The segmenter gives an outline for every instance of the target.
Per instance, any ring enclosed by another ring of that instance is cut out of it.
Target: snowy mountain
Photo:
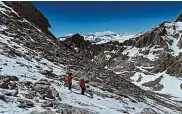
[[[111,41],[115,41],[124,42],[124,41],[129,39],[132,38],[136,37],[142,34],[144,32],[129,33],[117,33],[110,31],[106,31],[102,32],[90,33],[89,34],[83,35],[85,40],[87,40],[91,42],[91,43],[98,44],[103,44]],[[74,34],[70,34],[62,37],[57,38],[60,39],[62,41],[72,36]]]
[[[102,32],[90,33],[89,34],[84,36],[85,40],[88,40],[93,43],[97,44],[101,44],[106,43],[112,41],[119,41],[120,43],[131,38],[137,37],[138,36],[142,34],[142,32],[134,33],[123,33],[119,34],[111,31],[106,31]]]
[[[31,19],[27,20],[24,16],[14,11],[13,6],[12,7],[3,2],[0,2],[0,87],[0,113],[9,114],[67,114],[141,114],[178,114],[182,112],[181,95],[181,78],[181,52],[180,42],[181,36],[181,22],[166,22],[155,28],[137,37],[121,42],[110,42],[98,45],[89,43],[79,34],[73,35],[69,38],[63,41],[59,41],[52,36],[49,31],[43,31],[45,30],[35,23]],[[67,86],[65,86],[65,77],[67,72],[73,72],[73,87],[72,91],[68,90]],[[80,95],[79,81],[82,77],[90,83],[85,83],[91,87],[86,89],[86,95]],[[15,1],[18,8],[24,7],[24,3],[27,9],[27,4],[34,8],[29,2],[18,2]],[[30,11],[34,11],[36,9],[29,9]],[[107,32],[104,36],[108,36]],[[75,51],[76,47],[79,51]],[[93,98],[90,92],[91,91],[93,95]],[[174,51],[179,48],[179,50]]]

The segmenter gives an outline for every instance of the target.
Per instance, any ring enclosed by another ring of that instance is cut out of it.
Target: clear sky
[[[182,2],[161,2],[149,1],[143,2],[145,1],[137,2],[128,1],[126,2],[122,1],[114,2],[106,2],[92,1],[88,2],[59,1],[55,2],[43,1],[36,2],[32,2],[48,19],[52,27],[50,30],[56,37],[66,35],[70,33],[79,33],[83,34],[92,32],[96,32],[108,30],[115,32],[131,32],[146,31],[154,27],[164,21],[174,21],[179,14],[182,10]]]

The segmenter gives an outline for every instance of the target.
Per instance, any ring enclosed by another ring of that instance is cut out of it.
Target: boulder
[[[0,88],[7,89],[16,89],[17,87],[16,82],[14,82],[19,80],[17,77],[13,76],[0,76]]]
[[[41,111],[43,112],[33,111],[28,114],[55,114],[57,113],[49,110],[47,111]]]
[[[182,84],[180,84],[180,87],[182,91]]]
[[[8,103],[5,97],[1,92],[0,95],[0,100],[4,101],[4,102]]]
[[[20,81],[18,80],[20,79],[15,76],[4,76],[0,75],[0,81],[4,80],[13,81]]]
[[[49,85],[45,85],[37,84],[34,86],[35,91],[37,91],[40,95],[41,93],[41,96],[47,97],[52,99],[55,98],[53,95],[51,90],[50,89]]]
[[[40,80],[34,84],[34,90],[39,93],[44,97],[51,98],[49,99],[54,99],[55,97],[59,97],[59,94],[56,90],[56,89],[51,86],[50,82],[44,79],[42,79]]]
[[[18,90],[0,90],[1,93],[8,96],[17,96],[18,92]]]
[[[17,100],[20,104],[17,106],[20,108],[30,108],[34,107],[34,103],[28,100],[23,99],[19,98]]]
[[[94,113],[89,111],[85,109],[78,108],[70,106],[71,105],[63,104],[59,104],[57,108],[56,107],[57,111],[55,112],[59,113],[63,114],[61,113],[66,114],[94,114]]]
[[[30,81],[25,81],[23,82],[24,86],[27,86],[25,87],[29,88],[33,86],[33,83]]]
[[[48,77],[56,77],[57,75],[53,73],[53,71],[44,70],[40,70],[39,73],[40,73],[47,76]]]
[[[28,99],[34,99],[37,95],[36,91],[29,91],[28,94],[24,94],[24,97]]]
[[[44,104],[41,104],[41,107],[57,107],[58,106],[58,102],[55,100],[47,100],[42,103]]]
[[[58,97],[59,97],[59,93],[54,87],[50,87],[50,89],[52,92],[53,96]]]
[[[7,89],[9,89],[8,83],[4,82],[0,82],[0,88]]]
[[[150,108],[144,108],[142,112],[139,114],[159,114],[157,112]]]
[[[53,107],[53,103],[52,102],[48,100],[49,101],[44,101],[42,105],[41,103],[41,107]]]
[[[34,84],[37,85],[39,84],[42,85],[51,85],[51,83],[46,79],[41,79]]]
[[[151,50],[144,50],[143,53],[144,55],[148,55],[150,51]]]

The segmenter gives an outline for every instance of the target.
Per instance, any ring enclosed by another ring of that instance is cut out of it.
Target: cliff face
[[[177,18],[176,21],[182,21],[182,11]]]
[[[23,17],[29,21],[33,23],[37,26],[44,32],[47,34],[49,34],[49,35],[54,37],[55,36],[51,33],[50,32],[48,29],[50,26],[51,28],[51,26],[47,18],[30,2],[28,1],[12,1],[12,7],[19,15]]]

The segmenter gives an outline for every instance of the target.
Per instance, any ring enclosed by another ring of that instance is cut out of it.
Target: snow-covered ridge
[[[91,33],[83,35],[85,40],[87,40],[91,42],[91,43],[100,44],[106,43],[112,41],[117,41],[122,42],[131,38],[137,37],[138,36],[142,34],[144,32],[135,32],[131,33],[127,32],[129,33],[126,32],[122,33],[118,33],[110,31],[105,31],[101,32]],[[61,37],[60,37],[57,39],[64,40],[69,37],[73,35],[74,34],[68,34],[68,35]]]
[[[172,45],[168,44],[169,47],[172,51],[173,49],[173,54],[174,56],[178,56],[181,51],[182,53],[182,50],[180,46],[181,46],[181,42],[182,28],[182,22],[172,22],[168,23],[165,23],[164,27],[165,26],[166,33],[167,32],[165,36],[163,36],[163,38],[169,41],[170,40],[174,41],[172,43]]]

